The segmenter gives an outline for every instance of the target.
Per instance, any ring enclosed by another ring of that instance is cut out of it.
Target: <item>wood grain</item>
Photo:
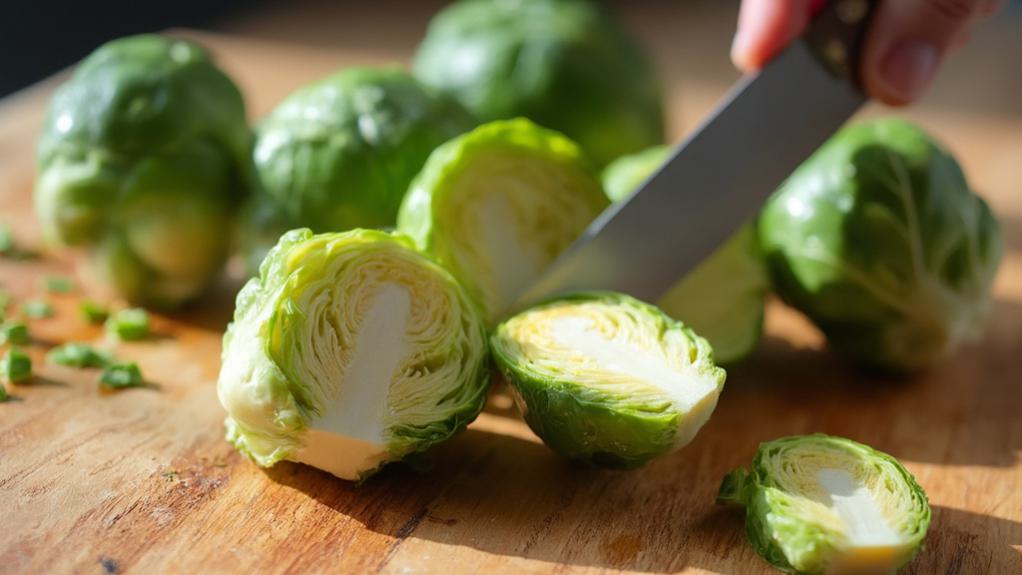
[[[1007,250],[985,339],[910,382],[876,380],[851,371],[823,351],[821,336],[794,312],[772,302],[763,346],[749,362],[731,371],[717,411],[691,446],[634,472],[601,471],[566,463],[540,444],[519,419],[504,391],[497,387],[485,412],[467,432],[433,450],[427,469],[395,465],[359,488],[302,465],[284,464],[264,471],[238,456],[223,439],[222,412],[215,393],[221,330],[230,316],[235,283],[228,280],[203,305],[175,317],[156,317],[154,339],[117,346],[121,356],[137,360],[157,387],[101,395],[95,373],[42,365],[49,346],[70,340],[102,341],[101,331],[78,320],[76,304],[80,295],[50,296],[58,315],[31,323],[35,340],[29,348],[41,375],[30,385],[10,388],[15,400],[0,405],[0,573],[374,572],[397,573],[695,572],[772,573],[744,541],[741,516],[712,505],[718,482],[727,470],[747,463],[759,442],[792,433],[828,432],[865,442],[901,458],[927,491],[936,512],[926,546],[909,573],[1022,573],[1022,254],[1022,110],[1018,104],[953,97],[967,77],[991,78],[990,65],[1008,71],[1022,56],[1022,40],[1012,27],[994,28],[965,59],[988,67],[949,70],[933,97],[908,114],[948,142],[1003,221]],[[254,117],[259,117],[292,88],[344,65],[403,60],[415,41],[402,34],[393,51],[333,46],[317,39],[317,31],[340,20],[323,7],[306,15],[304,28],[272,11],[273,29],[254,16],[236,25],[239,31],[310,32],[315,47],[201,35],[246,90]],[[645,32],[669,79],[672,129],[677,137],[709,108],[734,75],[725,66],[730,12],[697,4],[690,19],[643,3],[648,12],[628,12],[629,20]],[[12,225],[23,244],[38,241],[31,211],[32,147],[53,81],[0,102],[0,218]],[[0,261],[0,284],[18,299],[39,295],[41,275],[70,272],[69,262],[48,257],[29,262]],[[686,49],[721,55],[712,66],[703,59],[672,60],[671,18],[687,32],[673,35]]]

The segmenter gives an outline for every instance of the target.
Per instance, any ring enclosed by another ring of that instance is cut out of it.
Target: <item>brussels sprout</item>
[[[539,127],[523,118],[486,124],[437,148],[415,179],[398,215],[398,229],[414,238],[420,248],[449,269],[481,307],[491,325],[496,323],[519,292],[536,279],[561,251],[573,242],[608,204],[597,180],[590,170],[578,146],[560,134]]]
[[[721,364],[732,364],[746,357],[756,347],[762,332],[765,297],[771,287],[758,243],[758,238],[752,224],[747,224],[694,270],[674,285],[656,304],[672,317],[682,321],[711,343],[716,361]],[[626,199],[667,159],[670,149],[665,147],[654,147],[639,153],[618,159],[604,170],[602,178],[606,193],[614,202]]]
[[[250,138],[242,98],[236,87],[212,62],[204,50],[189,42],[152,35],[143,35],[116,40],[101,47],[82,62],[70,80],[53,96],[38,149],[38,176],[35,193],[36,208],[46,237],[59,245],[84,246],[91,255],[91,277],[133,301],[160,306],[173,306],[197,296],[220,270],[227,252],[231,215],[244,190]]]
[[[972,193],[956,161],[919,129],[904,121],[890,119],[860,123],[843,129],[806,161],[768,202],[759,221],[760,237],[775,288],[786,301],[809,316],[825,333],[833,350],[866,367],[892,371],[911,371],[927,366],[981,332],[988,305],[989,293],[1002,251],[999,226],[983,200]]]
[[[401,201],[411,181],[435,146],[474,127],[476,121],[453,99],[427,88],[401,69],[352,68],[295,91],[260,124],[253,156],[261,195],[249,209],[249,230],[243,231],[248,251],[274,245],[282,232],[295,227],[308,227],[317,232],[339,231],[357,227],[392,227]]]
[[[663,141],[663,116],[660,85],[649,59],[614,17],[598,3],[584,0],[465,0],[453,3],[434,17],[414,60],[414,72],[421,81],[452,94],[483,122],[524,116],[544,126],[560,131],[579,143],[602,166],[621,155],[635,152]]]
[[[530,427],[551,448],[568,457],[608,467],[632,468],[688,444],[713,412],[724,382],[725,371],[714,365],[712,349],[704,339],[657,308],[622,294],[606,293],[583,293],[541,304],[516,315],[499,325],[490,341],[496,363],[513,388],[516,400]]]
[[[601,177],[605,193],[612,202],[619,202],[631,196],[668,158],[671,151],[669,147],[660,145],[651,147],[636,153],[619,157],[604,168]]]
[[[746,532],[751,544],[764,559],[784,572],[812,574],[857,573],[892,573],[912,559],[921,547],[932,516],[926,495],[910,473],[893,457],[851,440],[819,434],[782,438],[762,444],[754,457],[751,470],[739,469],[728,474],[721,485],[717,503],[745,506]]]
[[[423,450],[463,429],[482,410],[489,377],[485,327],[478,312],[451,274],[415,250],[410,238],[378,231],[361,230],[317,235],[306,229],[287,232],[261,265],[259,277],[251,279],[238,295],[234,319],[225,336],[218,394],[227,412],[227,439],[259,465],[270,466],[283,459],[310,464],[346,479],[363,479],[383,464]]]

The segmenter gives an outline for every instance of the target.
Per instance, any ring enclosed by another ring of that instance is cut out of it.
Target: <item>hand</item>
[[[893,105],[907,104],[919,98],[928,88],[943,58],[949,51],[966,43],[972,28],[979,21],[994,14],[1006,0],[881,0],[866,37],[860,73],[867,92],[874,98]],[[814,0],[742,0],[738,29],[732,48],[732,58],[737,67],[744,71],[758,70],[777,52],[802,32],[809,22],[812,9],[821,2]]]

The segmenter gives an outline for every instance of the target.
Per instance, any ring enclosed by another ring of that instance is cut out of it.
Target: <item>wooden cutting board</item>
[[[523,424],[504,391],[496,389],[486,410],[467,432],[433,450],[431,470],[392,466],[360,488],[303,465],[285,463],[264,471],[241,457],[223,440],[223,413],[215,393],[222,330],[231,315],[234,284],[228,281],[199,307],[172,317],[156,317],[153,340],[119,345],[119,355],[136,360],[157,387],[103,395],[97,389],[95,372],[44,366],[43,353],[55,343],[102,340],[101,330],[84,324],[76,313],[80,294],[48,297],[57,308],[55,318],[30,322],[35,339],[29,350],[40,369],[33,384],[11,388],[14,400],[0,404],[0,573],[376,572],[403,573],[676,572],[771,573],[744,540],[741,515],[712,504],[723,473],[749,462],[758,442],[790,434],[825,432],[864,441],[901,459],[928,492],[935,513],[926,546],[909,573],[1022,573],[1022,153],[1022,114],[961,112],[938,98],[910,114],[952,146],[1003,222],[1007,250],[995,289],[993,309],[985,339],[912,381],[880,381],[851,372],[822,350],[821,336],[796,313],[771,303],[763,345],[750,361],[731,371],[716,413],[691,445],[636,472],[604,471],[568,464],[544,447]],[[254,118],[262,115],[292,88],[344,65],[390,61],[390,54],[329,51],[190,33],[212,48],[246,91]],[[53,80],[0,102],[0,218],[14,227],[20,242],[31,245],[39,240],[31,209],[34,142]],[[727,83],[670,76],[671,116],[675,136],[708,108]],[[0,284],[18,299],[41,295],[40,277],[72,270],[69,263],[49,257],[27,262],[0,261]]]

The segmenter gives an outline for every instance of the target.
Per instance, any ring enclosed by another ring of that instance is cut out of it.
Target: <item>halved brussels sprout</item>
[[[890,119],[858,123],[842,130],[806,161],[768,202],[759,220],[760,236],[775,287],[785,300],[806,314],[824,331],[833,350],[864,366],[895,371],[917,370],[930,364],[981,332],[988,305],[990,288],[1000,260],[1002,248],[998,224],[983,200],[971,191],[956,161],[919,129],[906,121]]]
[[[439,147],[433,152],[406,196],[398,216],[398,230],[411,236],[421,248],[450,270],[480,306],[491,325],[497,322],[516,296],[543,272],[561,251],[571,244],[609,203],[577,145],[560,134],[540,127],[524,119],[488,123]]]
[[[601,178],[605,193],[612,202],[618,202],[628,198],[658,169],[663,165],[668,158],[672,149],[667,146],[657,145],[635,153],[619,157],[604,168],[601,174]]]
[[[254,155],[259,195],[247,212],[246,230],[242,230],[245,249],[263,256],[285,230],[306,226],[317,232],[340,231],[358,227],[367,228],[393,226],[399,206],[409,184],[435,147],[475,126],[476,122],[454,99],[426,87],[399,68],[350,68],[304,87],[287,97],[258,127]]]
[[[548,446],[568,457],[608,467],[633,468],[688,444],[713,412],[725,378],[724,370],[714,365],[712,349],[705,340],[655,307],[625,295],[605,292],[577,294],[533,307],[503,322],[491,337],[491,347],[497,364],[514,389],[516,400],[530,427]]]
[[[747,224],[691,272],[679,281],[658,300],[657,305],[671,316],[682,321],[711,343],[716,361],[724,365],[736,363],[753,351],[761,336],[764,314],[764,300],[770,289],[770,283],[753,224]],[[625,200],[655,171],[665,162],[671,150],[666,147],[654,147],[639,153],[618,159],[603,171],[602,178],[606,193],[612,201]]]
[[[415,57],[414,72],[421,81],[452,94],[483,122],[524,116],[546,127],[561,131],[576,141],[602,166],[621,155],[635,152],[663,141],[663,116],[660,85],[650,60],[611,12],[599,3],[586,0],[465,0],[449,5],[434,17]]]
[[[749,470],[739,469],[728,474],[721,485],[717,503],[742,505],[746,508],[746,531],[750,543],[765,560],[785,572],[811,574],[864,573],[891,574],[912,559],[921,547],[930,522],[931,512],[925,493],[908,471],[893,457],[851,440],[819,434],[783,438],[761,444]]]
[[[91,277],[131,301],[169,308],[197,296],[219,272],[227,253],[231,217],[246,187],[250,135],[240,92],[200,47],[189,42],[147,34],[116,40],[102,46],[81,63],[70,80],[58,89],[52,100],[39,146],[35,204],[46,238],[60,245],[84,246],[91,255]]]
[[[251,279],[238,295],[234,321],[226,332],[217,394],[228,413],[226,421],[228,441],[261,466],[270,466],[283,459],[307,463],[346,479],[363,479],[383,464],[423,450],[463,429],[482,409],[489,378],[485,327],[478,312],[452,275],[414,250],[412,242],[403,236],[366,230],[316,235],[304,228],[286,233],[261,265],[259,277]]]

